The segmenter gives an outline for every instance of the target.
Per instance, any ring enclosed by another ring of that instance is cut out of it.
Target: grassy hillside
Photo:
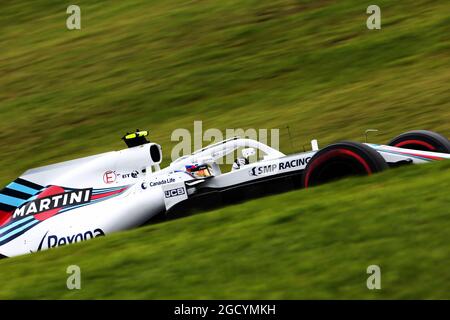
[[[150,128],[152,140],[162,143],[167,161],[173,144],[169,137],[176,128],[192,129],[194,119],[203,121],[204,128],[281,128],[281,149],[288,154],[314,138],[319,138],[322,145],[341,139],[362,140],[365,128],[381,129],[374,142],[385,142],[406,129],[431,129],[450,137],[450,32],[450,1],[376,1],[382,11],[382,30],[371,31],[366,28],[366,9],[372,2],[349,0],[267,0],[178,0],[76,1],[82,11],[82,31],[68,31],[65,26],[67,4],[49,0],[18,1],[0,0],[0,187],[7,183],[26,169],[123,147],[119,137],[127,130]],[[449,298],[449,215],[448,198],[450,166],[446,164],[407,168],[366,179],[346,181],[308,191],[297,191],[162,224],[150,226],[81,244],[33,255],[0,261],[0,298]],[[83,290],[74,293],[65,289],[67,265],[76,263],[82,268]],[[365,269],[372,263],[382,267],[382,291],[367,291]],[[284,128],[289,124],[295,142],[292,148]]]
[[[366,298],[433,298],[450,299],[449,244],[450,212],[448,205],[448,192],[450,185],[450,162],[393,170],[374,177],[348,180],[314,189],[297,191],[261,199],[165,223],[154,225],[40,253],[0,261],[0,298],[100,298],[154,299],[167,298],[185,299],[196,298],[233,299]],[[80,265],[82,276],[82,288],[79,292],[66,290],[66,267],[72,264]],[[366,288],[366,268],[373,263],[381,267],[381,290],[371,291]]]
[[[373,2],[350,0],[339,1],[291,0],[258,1],[254,0],[195,1],[163,0],[157,1],[129,0],[113,4],[109,1],[77,1],[82,11],[82,31],[68,31],[65,26],[66,4],[49,0],[15,1],[7,0],[0,3],[0,157],[0,184],[4,185],[27,168],[123,147],[119,137],[127,130],[151,128],[153,140],[161,142],[168,157],[171,145],[170,134],[176,128],[192,128],[193,120],[204,120],[204,128],[283,128],[289,124],[298,148],[315,136],[326,143],[341,139],[361,139],[365,129],[375,127],[382,131],[376,142],[384,142],[402,131],[419,128],[436,130],[449,137],[450,101],[450,37],[448,32],[450,3],[446,1],[377,1],[382,10],[382,30],[372,32],[366,28],[366,7]],[[281,139],[283,150],[292,152],[286,132],[282,130]]]

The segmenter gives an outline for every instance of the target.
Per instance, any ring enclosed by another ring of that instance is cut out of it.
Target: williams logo
[[[45,220],[58,213],[63,209],[88,203],[91,201],[92,189],[74,189],[66,190],[63,188],[55,186],[51,186],[41,193],[33,200],[16,209],[13,215],[12,219],[19,219],[27,216],[32,215],[39,220]]]
[[[88,240],[94,238],[105,236],[104,230],[98,228],[96,230],[83,232],[74,235],[58,237],[57,235],[48,235],[48,232],[44,235],[38,247],[37,251],[41,251],[43,249],[48,249],[65,245],[79,242]]]

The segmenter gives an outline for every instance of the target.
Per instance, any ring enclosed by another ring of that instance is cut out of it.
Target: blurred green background
[[[376,1],[382,12],[382,30],[368,30],[366,9],[372,2],[349,0],[278,0],[268,1],[246,0],[178,0],[76,1],[81,8],[82,31],[67,31],[66,24],[68,2],[44,0],[22,1],[0,1],[0,185],[4,185],[29,168],[122,148],[121,134],[138,128],[151,130],[151,139],[162,144],[167,161],[174,142],[170,141],[171,132],[178,128],[192,129],[194,120],[202,120],[204,128],[281,128],[281,149],[286,153],[297,151],[312,138],[318,138],[321,145],[343,139],[362,140],[365,129],[376,128],[381,131],[372,141],[383,143],[401,132],[413,129],[430,129],[449,137],[450,101],[450,1]],[[288,272],[292,277],[269,287],[253,284],[248,295],[243,287],[246,272],[260,280],[261,261],[273,261],[276,251],[250,255],[252,260],[224,273],[227,264],[222,264],[218,277],[244,275],[233,288],[224,287],[214,295],[191,268],[176,274],[171,263],[193,263],[182,258],[196,233],[180,233],[178,242],[172,246],[166,240],[176,241],[179,230],[192,227],[187,221],[180,220],[159,227],[161,241],[152,246],[154,233],[151,227],[128,233],[129,237],[149,250],[157,250],[174,258],[163,262],[157,274],[152,274],[153,260],[147,260],[131,275],[127,272],[142,262],[139,251],[130,257],[119,252],[111,256],[110,273],[122,269],[117,283],[133,283],[124,273],[137,280],[146,272],[172,282],[164,292],[162,283],[143,282],[139,290],[123,290],[96,272],[94,278],[99,287],[94,291],[83,290],[79,297],[182,297],[187,298],[230,297],[288,297],[340,297],[340,289],[323,281],[323,294],[316,290],[319,280],[301,290],[303,281],[314,275],[291,269],[293,261],[273,271],[273,276]],[[65,283],[50,277],[44,286],[37,277],[35,270],[55,270],[56,257],[61,258],[58,273],[67,259],[66,254],[90,252],[89,264],[93,269],[103,253],[109,245],[124,242],[122,235],[97,241],[83,246],[0,262],[0,297],[77,297],[77,293],[64,292]],[[237,238],[245,234],[246,225],[227,225],[226,215],[236,218],[258,210],[278,201],[276,197],[250,203],[245,206],[191,218],[209,235],[211,224],[219,229],[229,227]],[[427,204],[448,217],[448,174],[440,174],[441,167],[429,172],[435,183],[412,209],[396,203],[405,216],[389,223],[402,223],[418,207]],[[369,231],[372,236],[384,227],[380,211],[392,203],[383,201],[379,193],[374,198],[361,195],[361,206],[340,214],[360,222],[355,210],[362,210],[380,225]],[[381,293],[382,297],[448,297],[447,291],[433,291],[417,284],[416,289]],[[319,245],[311,256],[286,255],[306,266],[310,258],[321,266],[329,278],[335,277],[332,266],[319,259],[321,254],[336,254]],[[332,215],[331,207],[323,207],[300,191],[280,197],[283,202],[306,200],[317,212]],[[342,282],[348,297],[371,297],[363,280],[361,292]],[[439,237],[440,224],[433,224],[423,239],[436,241],[447,250]],[[418,261],[413,250],[401,247],[397,262]],[[201,288],[190,295],[176,287],[174,283],[184,276],[188,286]],[[225,250],[233,260],[233,250],[245,250],[247,243],[236,240]],[[381,254],[391,248],[390,235],[380,235]],[[276,232],[277,228],[262,224],[251,232]],[[350,183],[334,198],[337,205],[349,197],[345,191]],[[212,271],[223,260],[204,257]],[[298,232],[290,229],[282,233],[280,241],[292,238]],[[319,232],[327,224],[317,215],[317,229],[303,232]],[[408,195],[409,182],[396,181],[401,191]],[[381,177],[372,188],[390,190]],[[194,251],[210,241],[205,238],[190,247]],[[290,208],[267,209],[273,216]],[[294,147],[289,142],[285,126],[290,126]],[[434,259],[427,264],[439,279]],[[334,187],[326,186],[323,191],[327,197],[334,192]],[[341,241],[340,234],[329,234],[331,242]],[[294,285],[289,294],[282,291],[286,283]],[[415,192],[424,192],[418,179]],[[443,190],[438,201],[434,193],[436,189]],[[347,243],[343,241],[340,253],[346,253]],[[425,215],[432,213],[425,207],[418,211]],[[412,230],[406,230],[405,237],[413,237]],[[104,290],[109,282],[115,291]],[[374,248],[380,245],[375,240],[369,247]],[[309,236],[297,240],[307,243]],[[347,260],[349,270],[356,268]],[[354,187],[355,194],[362,189]]]
[[[376,176],[348,180],[308,190],[301,190],[256,200],[168,222],[156,224],[38,253],[0,260],[0,299],[450,299],[450,250],[450,213],[448,196],[450,188],[450,162],[396,169]],[[68,290],[66,268],[75,264],[81,268],[81,290]],[[378,265],[381,269],[381,290],[368,290],[366,283],[369,276],[367,269],[369,265]]]
[[[205,128],[283,128],[289,124],[297,145],[301,146],[312,138],[318,138],[323,144],[342,139],[362,139],[364,130],[371,127],[382,130],[377,142],[386,142],[395,135],[410,129],[432,129],[449,137],[450,99],[450,3],[446,1],[377,1],[382,10],[382,30],[368,30],[366,25],[368,1],[231,0],[217,1],[154,1],[130,0],[121,2],[101,1],[77,1],[82,13],[82,31],[66,30],[66,3],[59,1],[6,1],[0,3],[0,142],[0,184],[4,185],[28,168],[124,147],[119,138],[128,130],[149,128],[153,140],[162,144],[167,156],[174,143],[170,141],[170,133],[177,128],[192,129],[194,120],[202,120]],[[292,152],[285,130],[281,130],[282,151]]]

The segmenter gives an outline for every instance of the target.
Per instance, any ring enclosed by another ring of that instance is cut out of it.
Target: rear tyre
[[[302,187],[307,188],[351,176],[364,175],[369,175],[380,172],[388,168],[387,164],[383,157],[376,151],[370,147],[366,145],[354,142],[349,142],[345,141],[331,145],[321,150],[314,155],[306,167],[302,177]]]
[[[391,146],[415,150],[427,151],[445,153],[450,153],[450,143],[448,139],[441,135],[437,133],[431,131],[421,130],[417,130],[404,133],[398,136],[389,142],[389,146]]]

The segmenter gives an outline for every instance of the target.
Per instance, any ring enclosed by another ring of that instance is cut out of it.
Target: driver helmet
[[[203,178],[212,176],[212,175],[209,168],[207,164],[193,164],[191,165],[186,165],[185,167],[187,172],[193,176],[197,178]]]

